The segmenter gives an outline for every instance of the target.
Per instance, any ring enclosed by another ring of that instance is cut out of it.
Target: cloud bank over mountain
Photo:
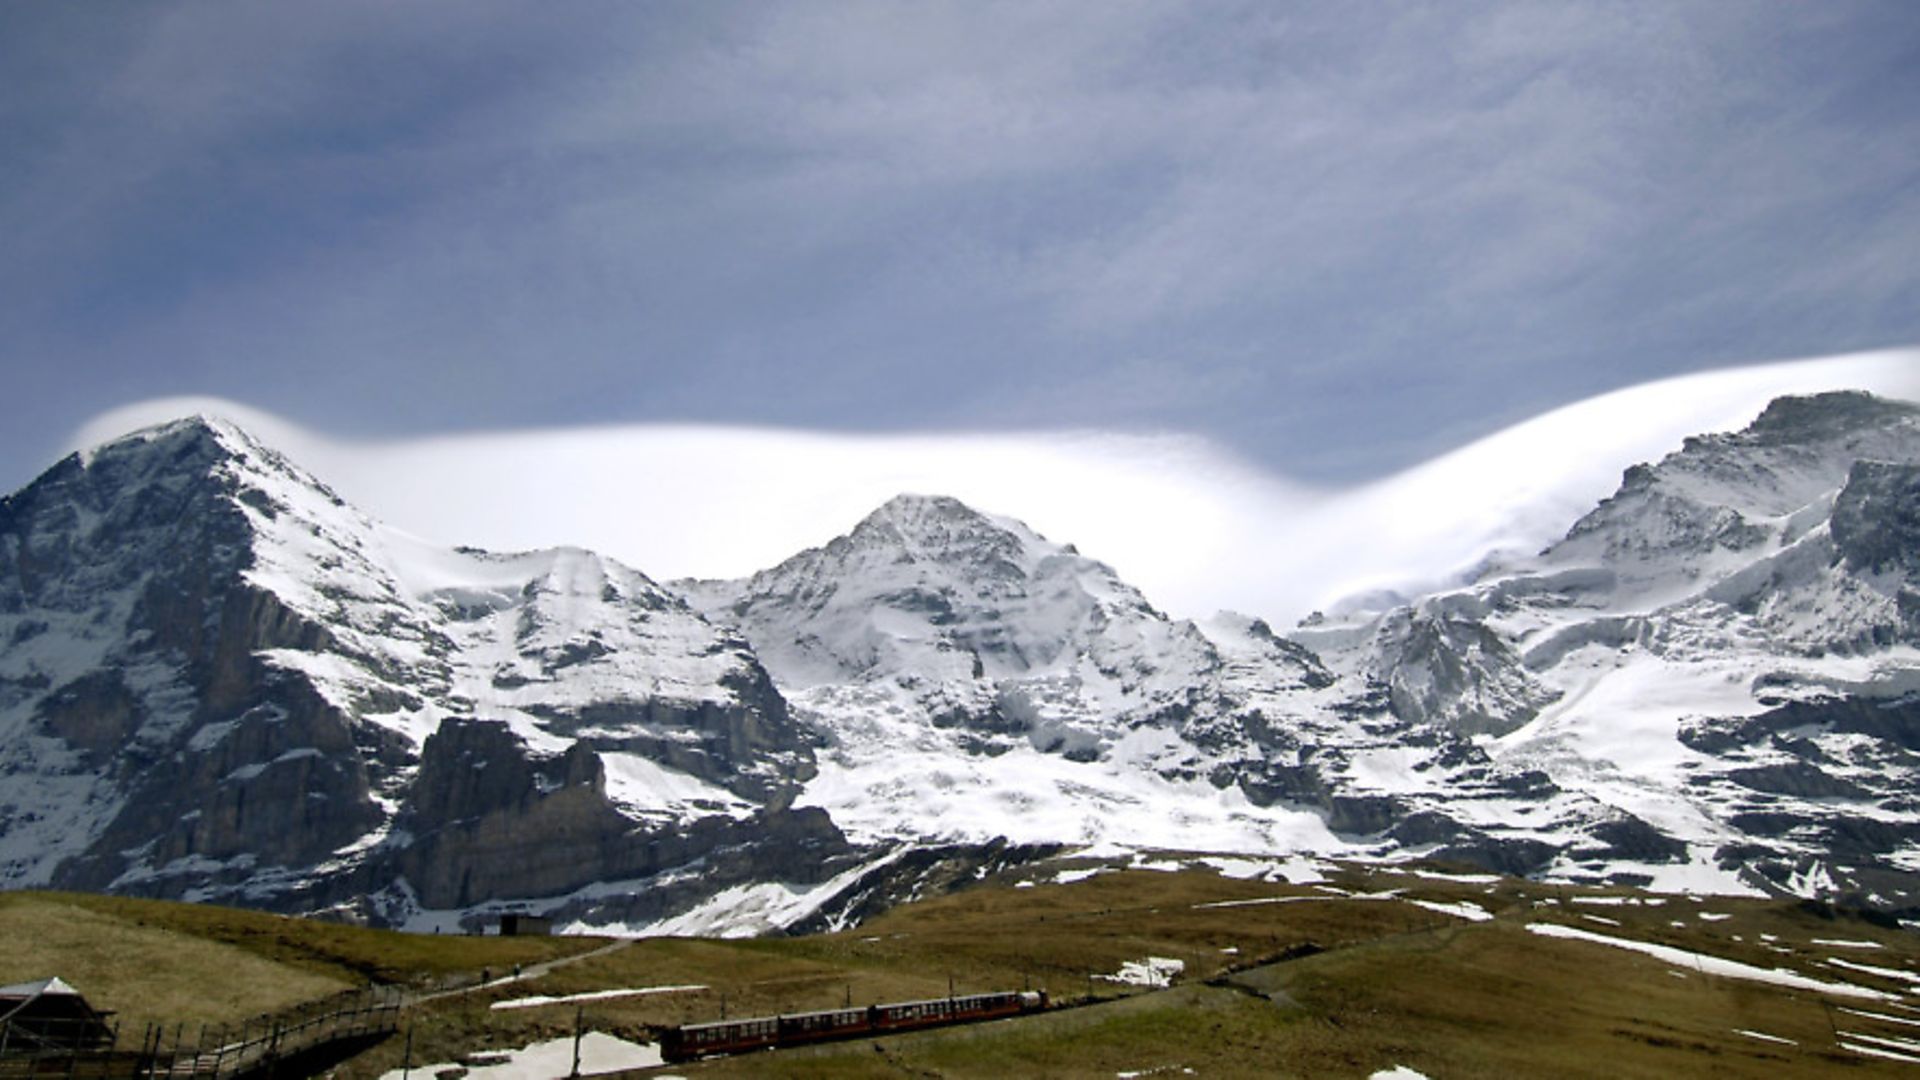
[[[853,435],[763,428],[655,424],[505,432],[402,440],[347,439],[312,430],[242,404],[210,398],[160,398],[101,413],[69,440],[79,450],[148,423],[196,412],[220,414],[254,430],[391,526],[435,541],[511,549],[576,543],[614,556],[656,577],[743,575],[836,535],[892,494],[950,494],[976,506],[1022,519],[1040,532],[1110,564],[1172,614],[1196,616],[1227,606],[1285,622],[1365,590],[1413,590],[1462,572],[1495,550],[1536,550],[1559,536],[1580,512],[1611,491],[1627,465],[1664,456],[1690,433],[1738,429],[1777,394],[1857,387],[1891,397],[1920,400],[1920,350],[1897,350],[1725,370],[1647,383],[1557,409],[1376,482],[1347,489],[1315,488],[1271,474],[1202,437],[1090,431],[1012,434]]]

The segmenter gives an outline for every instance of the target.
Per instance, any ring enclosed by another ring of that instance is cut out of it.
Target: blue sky
[[[1195,435],[1280,478],[1327,485],[1379,477],[1566,402],[1671,374],[1920,341],[1920,6],[1910,2],[1432,3],[399,4],[349,1],[320,4],[9,4],[0,13],[0,341],[0,488],[25,483],[89,417],[144,398],[211,393],[337,436],[374,438],[663,421],[871,433],[1103,431]]]

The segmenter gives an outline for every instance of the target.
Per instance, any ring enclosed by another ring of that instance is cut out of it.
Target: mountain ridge
[[[1253,616],[1172,620],[1107,566],[1009,519],[936,494],[893,497],[835,538],[743,579],[663,582],[579,547],[505,553],[433,546],[380,524],[238,426],[202,417],[158,425],[63,460],[0,506],[0,881],[215,899],[423,928],[536,909],[585,926],[645,927],[734,907],[793,922],[817,911],[865,909],[842,893],[896,894],[1056,845],[1463,860],[1507,872],[1696,889],[1849,895],[1895,910],[1916,906],[1920,808],[1905,791],[1920,775],[1908,715],[1920,690],[1920,407],[1847,393],[1775,401],[1745,430],[1690,439],[1661,461],[1628,469],[1619,488],[1538,556],[1490,560],[1471,583],[1380,612],[1275,630]]]

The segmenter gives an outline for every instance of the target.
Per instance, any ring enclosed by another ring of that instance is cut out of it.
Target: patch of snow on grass
[[[1879,1036],[1855,1032],[1838,1032],[1841,1039],[1859,1039],[1892,1052],[1900,1052],[1902,1060],[1920,1062],[1920,1058],[1904,1056],[1908,1053],[1920,1053],[1920,1041],[1884,1036]],[[1858,1046],[1850,1046],[1849,1049],[1860,1050]]]
[[[1789,1039],[1760,1032],[1744,1029],[1734,1029],[1736,1034],[1763,1041],[1789,1045],[1798,1045],[1796,1041]]]
[[[533,1044],[506,1054],[506,1061],[496,1064],[462,1066],[451,1062],[412,1067],[410,1073],[423,1076],[433,1076],[445,1071],[463,1069],[467,1080],[548,1080],[573,1074],[574,1038],[567,1037]],[[657,1045],[632,1043],[598,1031],[585,1033],[579,1045],[581,1075],[650,1067],[664,1064]],[[402,1080],[403,1070],[395,1069],[382,1075],[381,1080]]]
[[[1094,978],[1126,985],[1132,985],[1160,989],[1168,987],[1174,977],[1184,971],[1184,961],[1174,958],[1150,957],[1140,961],[1125,961],[1117,973],[1098,975]]]
[[[1493,884],[1503,880],[1499,874],[1461,874],[1419,869],[1408,869],[1401,872],[1429,880],[1444,881],[1465,884]]]
[[[529,1008],[550,1005],[669,993],[701,991],[708,989],[705,985],[694,984],[600,990],[557,996],[536,995],[524,998],[494,1002],[489,1007],[494,1010],[507,1010]]]
[[[1902,970],[1853,962],[1838,958],[1829,958],[1821,961],[1830,966],[1838,967],[1900,981],[1912,983],[1920,983],[1920,974]]]
[[[1885,947],[1880,943],[1872,941],[1858,941],[1842,939],[1822,939],[1816,938],[1811,940],[1813,944],[1834,947],[1869,949],[1881,949]]]
[[[1844,1049],[1861,1055],[1920,1064],[1920,1057],[1915,1057],[1888,1050],[1884,1050],[1843,1041],[1838,1044]]]
[[[1448,903],[1420,900],[1408,900],[1413,904],[1424,909],[1476,922],[1489,920],[1495,917],[1477,904],[1467,902]]]
[[[1374,1071],[1367,1080],[1430,1080],[1425,1075],[1405,1066],[1396,1064],[1392,1069]]]
[[[1840,1007],[1838,1011],[1864,1017],[1892,1023],[1916,1027],[1920,1027],[1920,1019],[1896,1016],[1889,1014]]]
[[[1527,931],[1541,936],[1577,940],[1644,953],[1671,964],[1692,967],[1706,974],[1766,983],[1799,989],[1880,1001],[1897,1001],[1897,996],[1850,984],[1820,981],[1786,969],[1765,969],[1739,962],[1682,949],[1612,937],[1562,925],[1534,923],[1527,926]]]

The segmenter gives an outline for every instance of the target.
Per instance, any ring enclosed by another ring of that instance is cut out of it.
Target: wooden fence
[[[322,999],[282,1013],[260,1015],[236,1025],[146,1025],[132,1046],[128,1031],[112,1028],[110,1039],[78,1028],[67,1039],[58,1027],[36,1022],[32,1028],[0,1022],[0,1080],[52,1078],[134,1080],[260,1080],[306,1076],[297,1063],[332,1048],[346,1049],[352,1042],[376,1040],[396,1031],[403,996],[397,989],[375,987]]]

